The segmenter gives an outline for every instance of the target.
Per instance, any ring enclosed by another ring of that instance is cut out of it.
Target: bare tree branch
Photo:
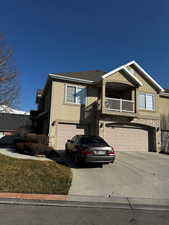
[[[20,90],[17,78],[17,75],[16,66],[13,60],[13,53],[12,49],[8,48],[5,43],[4,40],[4,38],[2,34],[0,34],[0,105],[15,106],[17,100],[19,96],[19,92]]]

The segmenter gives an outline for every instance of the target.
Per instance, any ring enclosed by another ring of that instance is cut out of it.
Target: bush
[[[56,157],[60,157],[60,156],[57,151],[53,150],[51,150],[46,156],[46,157],[51,158],[51,159]]]
[[[29,133],[33,131],[31,126],[27,125],[25,126],[23,126],[19,128],[17,128],[14,134],[19,137],[23,137],[22,138],[28,133]]]
[[[52,147],[47,146],[47,145],[36,143],[27,142],[23,142],[21,143],[16,143],[16,149],[18,153],[24,154],[35,155],[33,156],[40,155],[51,156],[55,152]]]
[[[29,133],[25,135],[25,141],[28,142],[34,143],[38,143],[37,138],[37,134]]]
[[[25,137],[17,136],[15,139],[14,145],[15,144],[21,142],[36,143],[47,145],[48,145],[49,141],[49,137],[47,135],[43,134],[36,134],[32,133],[28,133],[23,136]]]
[[[26,142],[37,143],[41,144],[48,145],[49,141],[49,140],[48,136],[44,134],[39,135],[37,134],[29,133],[25,135]]]
[[[15,141],[15,145],[17,152],[22,154],[37,155],[46,155],[47,157],[58,156],[58,152],[57,154],[53,149],[53,148],[48,146],[49,139],[47,135],[42,134],[40,135],[32,133],[29,133],[25,135],[24,138],[17,138]]]
[[[24,143],[25,141],[25,139],[20,137],[21,138],[16,137],[18,138],[15,138],[13,142],[15,146],[19,143]]]
[[[25,145],[27,143],[23,142],[17,142],[16,145],[16,149],[18,153],[25,154],[27,150],[25,149],[27,149]]]
[[[47,135],[41,134],[42,135],[38,135],[37,139],[38,137],[38,143],[46,145],[50,144],[49,143],[49,137]]]

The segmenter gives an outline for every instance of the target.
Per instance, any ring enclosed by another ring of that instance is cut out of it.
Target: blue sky
[[[0,28],[0,32],[4,33],[8,45],[13,48],[16,63],[19,73],[20,85],[22,89],[19,108],[25,110],[36,109],[35,96],[37,88],[42,88],[47,78],[47,73],[53,73],[70,71],[93,70],[98,69],[108,71],[129,61],[135,60],[161,84],[164,88],[169,88],[169,75],[168,77],[169,65],[169,1],[165,0],[144,0],[140,1],[136,0],[109,0],[102,1],[98,0],[87,0],[83,1],[79,0],[64,0],[60,1],[54,0],[11,0],[1,1]]]

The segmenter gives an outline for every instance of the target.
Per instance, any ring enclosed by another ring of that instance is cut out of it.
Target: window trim
[[[87,101],[87,87],[86,86],[71,84],[65,84],[65,90],[64,97],[65,95],[64,102],[65,104],[80,105],[86,105]],[[76,98],[76,102],[72,103],[74,102],[68,102],[67,99],[67,87],[69,86],[77,88],[84,88],[86,90],[85,103],[83,104],[77,102],[77,96]]]
[[[139,110],[148,111],[155,112],[156,110],[156,98],[155,94],[151,93],[144,92],[140,92],[138,96],[138,106]],[[153,97],[152,99],[153,101],[153,108],[151,109],[147,109],[146,106],[146,96],[149,95]],[[145,108],[141,108],[140,105],[140,95],[144,95],[145,101]]]

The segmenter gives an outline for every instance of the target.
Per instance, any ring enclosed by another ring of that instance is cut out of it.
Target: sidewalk
[[[49,161],[50,159],[43,157],[39,157],[26,155],[22,154],[16,153],[14,148],[0,148],[0,153],[2,154],[13,158],[24,159],[38,160],[43,161]]]

